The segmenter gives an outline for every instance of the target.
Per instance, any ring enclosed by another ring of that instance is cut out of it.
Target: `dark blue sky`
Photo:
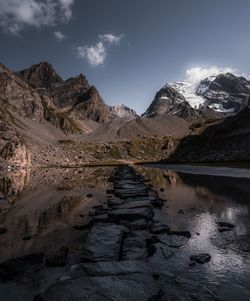
[[[33,20],[31,15],[22,10],[21,18],[17,29],[10,30],[11,19],[6,20],[6,16],[3,12],[3,6],[7,12],[12,11],[6,2],[22,5],[22,2],[37,2],[37,0],[0,0],[0,9],[2,5],[0,16],[0,37],[1,41],[0,54],[0,61],[12,69],[17,70],[42,61],[49,61],[64,79],[69,77],[84,73],[92,84],[96,85],[107,104],[118,104],[123,103],[134,108],[141,114],[153,98],[156,91],[169,81],[180,80],[184,78],[187,69],[198,66],[204,67],[214,66],[235,68],[244,73],[250,73],[250,0],[114,0],[58,0],[58,2],[74,2],[70,9],[73,15],[66,18],[56,14],[46,22],[38,17]],[[106,58],[97,66],[91,66],[86,57],[86,46],[95,46],[100,41],[105,47]],[[116,36],[123,35],[118,43],[110,43],[97,36],[111,33]],[[54,35],[54,31],[58,31],[64,34],[67,38],[59,42]],[[77,47],[83,48],[84,54],[80,59]],[[15,9],[13,16],[19,16]]]

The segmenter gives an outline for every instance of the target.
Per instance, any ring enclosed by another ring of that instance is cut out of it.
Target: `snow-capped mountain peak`
[[[203,116],[205,114],[213,112],[216,114],[230,115],[240,112],[247,104],[248,97],[250,94],[250,81],[249,81],[243,77],[238,77],[231,73],[222,73],[220,74],[213,74],[199,81],[191,80],[187,80],[180,82],[172,82],[165,85],[161,90],[157,92],[155,98],[143,116],[152,117],[165,113],[179,116],[180,117],[191,118]]]

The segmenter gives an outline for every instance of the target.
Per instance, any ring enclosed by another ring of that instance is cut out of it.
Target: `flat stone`
[[[174,235],[162,234],[164,235],[160,235],[159,238],[160,242],[167,245],[167,246],[175,248],[178,248],[187,244],[189,240],[186,236]]]
[[[133,237],[129,237],[125,239],[124,238],[122,249],[122,259],[125,260],[132,260],[145,259],[148,255],[147,247],[147,243],[145,237],[137,236]]]
[[[203,264],[210,261],[211,259],[211,255],[207,253],[198,253],[200,254],[190,256],[190,260],[193,261],[197,262],[198,263]]]
[[[134,231],[139,230],[143,230],[148,229],[149,225],[148,221],[144,218],[140,219],[138,219],[132,222],[127,225],[130,230]]]
[[[151,220],[153,217],[153,211],[148,207],[146,207],[144,208],[123,209],[118,209],[109,211],[108,214],[109,219],[115,221],[119,221],[120,219],[125,220],[134,220],[144,218],[147,220]]]
[[[168,226],[161,223],[157,221],[153,221],[150,231],[152,232],[150,233],[157,234],[165,233],[169,232],[170,228]]]
[[[68,248],[64,246],[58,249],[54,250],[49,254],[46,257],[46,264],[50,266],[64,266],[66,263],[67,258],[68,254]]]
[[[132,273],[127,275],[121,276],[86,277],[83,277],[75,280],[71,280],[56,284],[52,286],[39,296],[39,301],[70,301],[77,300],[106,301],[115,300],[124,301],[153,300],[159,289],[152,279],[152,275],[137,273]]]
[[[123,204],[124,202],[124,200],[116,199],[112,199],[114,198],[110,199],[109,199],[107,203],[108,203],[108,207],[111,207]]]
[[[124,235],[124,233],[128,231],[124,226],[102,223],[98,223],[93,226],[89,234],[84,248],[82,258],[81,256],[82,261],[100,261],[119,260],[120,256],[120,252],[122,240]]]
[[[84,270],[87,275],[92,277],[95,276],[115,276],[126,275],[134,273],[144,274],[145,273],[149,273],[150,271],[148,265],[143,262],[132,260],[127,260],[125,261],[114,261],[106,262],[108,261],[103,262],[89,263],[84,263],[80,264],[81,268]]]
[[[160,263],[162,261],[166,261],[164,260],[168,259],[173,256],[174,252],[173,249],[166,245],[161,243],[156,243],[155,245],[154,243],[155,251],[155,252],[153,256],[153,260],[156,261],[158,262],[156,263]]]
[[[191,233],[188,231],[172,231],[172,230],[167,234],[171,235],[180,236],[184,236],[188,238],[191,238]]]
[[[153,207],[150,201],[146,200],[147,201],[129,201],[129,202],[127,201],[122,204],[115,207],[114,209],[131,209],[136,208],[151,207],[149,208],[153,209]]]
[[[35,264],[42,263],[44,255],[41,253],[33,253],[35,254],[31,254],[20,257],[15,258],[0,264],[0,280],[5,281],[3,282],[8,281],[16,279],[19,276],[25,273],[31,266]]]

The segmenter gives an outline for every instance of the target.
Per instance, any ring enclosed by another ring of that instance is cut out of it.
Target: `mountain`
[[[165,85],[161,90],[157,92],[153,101],[143,116],[148,117],[154,117],[165,113],[178,116],[185,119],[192,120],[203,118],[208,119],[217,119],[226,116],[235,114],[241,111],[247,104],[247,98],[250,92],[250,81],[249,81],[242,77],[238,77],[230,73],[225,74],[220,74],[217,76],[213,76],[206,78],[198,83],[182,82],[176,82]]]
[[[111,118],[108,107],[101,97],[97,89],[89,84],[85,76],[82,74],[76,77],[70,78],[64,81],[56,72],[50,64],[46,62],[43,62],[38,64],[34,65],[27,69],[19,71],[17,74],[22,78],[43,97],[45,96],[50,98],[53,103],[57,108],[67,112],[68,116],[76,120],[80,120],[88,118],[97,122],[104,122]]]
[[[218,162],[232,161],[236,162],[245,161],[249,161],[250,157],[250,96],[249,98],[246,107],[238,113],[233,116],[228,117],[222,122],[212,125],[205,129],[201,135],[197,136],[186,136],[181,142],[173,155],[170,159],[171,161],[186,162],[213,162],[220,161]]]
[[[22,79],[20,77],[13,73],[6,67],[2,64],[0,64],[0,103],[2,108],[8,109],[14,112],[18,112],[18,114],[24,117],[34,120],[39,121],[43,119],[43,108],[41,98],[39,94],[33,89]]]
[[[161,90],[157,92],[155,97],[153,101],[147,110],[142,116],[150,118],[162,115],[163,114],[174,115],[184,119],[191,122],[203,119],[216,119],[221,118],[221,115],[215,112],[208,107],[203,105],[198,107],[194,106],[190,99],[185,97],[183,91],[183,87],[187,85],[184,83],[177,84],[168,84],[164,86]],[[182,89],[179,88],[182,87]]]
[[[220,74],[217,76],[208,78],[200,82],[196,88],[196,94],[200,96],[205,100],[204,103],[212,109],[216,111],[221,112],[227,114],[234,114],[240,112],[247,104],[248,95],[250,94],[250,81],[249,81],[242,77],[237,77],[230,73],[225,74]]]
[[[121,118],[133,119],[137,117],[138,117],[137,113],[132,109],[124,105],[118,105],[114,106],[109,106],[109,111],[112,115],[117,116]]]

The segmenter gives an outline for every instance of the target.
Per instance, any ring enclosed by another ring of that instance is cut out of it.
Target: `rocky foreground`
[[[166,200],[162,200],[142,176],[136,174],[133,169],[127,166],[121,166],[110,180],[113,184],[113,189],[107,191],[108,197],[106,205],[97,206],[89,224],[76,224],[73,228],[81,233],[84,238],[81,252],[71,261],[68,246],[58,246],[53,250],[49,250],[46,254],[40,253],[30,254],[4,262],[0,266],[0,279],[7,298],[9,289],[15,285],[22,290],[22,285],[29,286],[29,294],[17,296],[15,300],[104,300],[193,300],[194,292],[197,288],[197,284],[188,282],[168,271],[167,263],[171,260],[177,249],[187,244],[192,234],[188,231],[173,231],[165,224],[160,221],[161,208]],[[199,263],[204,263],[210,261],[210,254],[202,254],[191,255],[189,263],[190,267]]]

